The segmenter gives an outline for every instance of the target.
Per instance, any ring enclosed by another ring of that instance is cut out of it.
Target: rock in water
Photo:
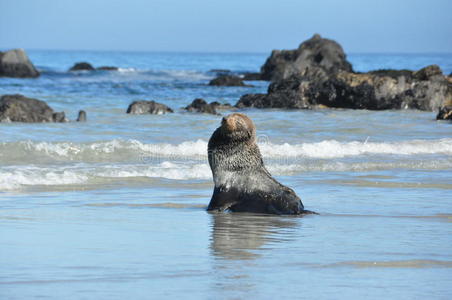
[[[38,77],[40,74],[35,67],[31,62],[23,49],[15,49],[4,52],[0,52],[0,76],[9,77],[15,77],[24,78],[28,77],[33,78]]]
[[[211,80],[209,83],[210,86],[247,86],[240,77],[231,75],[223,75]]]
[[[242,96],[235,107],[278,108],[291,109],[310,108],[319,105],[337,108],[366,109],[373,110],[396,109],[405,109],[436,110],[445,103],[448,99],[452,99],[452,83],[442,73],[438,66],[432,65],[415,72],[404,70],[382,70],[365,73],[357,73],[342,71],[336,73],[328,74],[321,68],[306,69],[303,73],[273,82],[269,86],[267,94],[250,94]]]
[[[64,112],[56,112],[52,114],[52,118],[53,122],[68,122],[68,119],[66,117]]]
[[[217,114],[216,108],[216,105],[212,104],[208,104],[204,99],[198,98],[192,101],[192,103],[186,107],[184,109],[190,112],[206,113],[211,114]]]
[[[127,110],[128,115],[129,114],[160,114],[173,113],[173,110],[167,106],[163,104],[152,101],[140,100],[142,101],[135,101],[130,104]]]
[[[246,115],[239,113],[233,113],[223,119],[220,127],[215,130],[208,143],[208,158],[215,185],[212,197],[208,207],[209,211],[221,211],[228,210],[236,212],[246,212],[276,214],[296,214],[313,213],[305,210],[300,199],[293,190],[281,184],[272,177],[263,164],[263,160],[256,142],[256,130],[254,124]]]
[[[254,81],[264,80],[262,78],[262,77],[261,73],[251,72],[245,72],[247,73],[243,73],[243,80]]]
[[[87,120],[87,115],[85,111],[84,110],[80,110],[78,114],[78,117],[76,121],[79,122],[86,122]]]
[[[95,70],[93,66],[90,64],[86,62],[79,62],[75,64],[68,70],[71,71],[83,71],[81,70],[91,71]]]
[[[107,71],[118,71],[119,69],[118,67],[112,66],[103,66],[96,68],[96,70]]]
[[[15,95],[5,95],[0,98],[0,122],[67,122],[64,112],[55,112],[43,101],[31,98],[28,98],[22,95],[17,94]]]
[[[265,64],[261,67],[261,78],[265,80],[277,81],[288,78],[293,75],[302,73],[308,68],[321,68],[328,73],[334,73],[340,70],[352,72],[352,65],[346,60],[346,56],[341,46],[333,40],[322,38],[319,34],[315,34],[312,38],[300,44],[299,48],[294,50],[273,50],[270,57],[266,60]]]

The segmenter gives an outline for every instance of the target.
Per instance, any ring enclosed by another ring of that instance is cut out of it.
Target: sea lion
[[[214,131],[208,143],[208,158],[215,186],[212,197],[207,210],[212,211],[220,211],[229,210],[235,212],[248,212],[274,214],[304,214],[313,212],[305,210],[300,199],[293,190],[283,185],[273,178],[264,165],[262,156],[256,143],[256,129],[251,119],[242,113],[233,113],[223,118],[221,126]]]
[[[80,110],[78,114],[77,122],[86,122],[87,118],[86,113],[84,110]]]

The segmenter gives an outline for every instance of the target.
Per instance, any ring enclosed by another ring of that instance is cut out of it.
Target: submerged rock
[[[167,106],[163,104],[152,101],[140,100],[142,101],[135,101],[130,104],[126,112],[129,114],[160,114],[173,113],[173,110]]]
[[[302,73],[308,68],[321,68],[328,73],[334,73],[341,70],[349,72],[352,72],[352,65],[346,60],[346,56],[341,46],[333,40],[322,38],[319,34],[315,34],[312,38],[300,44],[299,48],[294,50],[273,50],[270,57],[266,60],[265,64],[261,67],[261,78],[265,80],[277,81],[291,77],[293,75],[297,75]]]
[[[38,77],[40,74],[33,64],[32,64],[27,55],[23,49],[15,49],[4,52],[0,52],[0,77],[5,76],[3,77],[33,78]]]
[[[96,68],[96,70],[111,71],[118,71],[119,68],[118,67],[110,66],[103,66]]]
[[[209,83],[210,86],[247,86],[240,77],[231,75],[220,75],[220,76],[216,78],[211,80]]]
[[[19,94],[13,95],[5,95],[0,98],[0,122],[67,122],[64,112],[55,112],[43,101],[37,99],[29,98]]]
[[[216,107],[216,105],[207,103],[204,99],[198,98],[192,101],[192,103],[186,107],[184,109],[190,112],[204,113],[213,114],[217,114]]]
[[[80,110],[78,114],[78,116],[76,121],[79,122],[86,122],[87,118],[87,114],[86,113],[84,110]]]
[[[90,64],[86,62],[79,62],[75,64],[68,70],[71,71],[83,71],[81,70],[91,71],[95,70],[93,66]]]

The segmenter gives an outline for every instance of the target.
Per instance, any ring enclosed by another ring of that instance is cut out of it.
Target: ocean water
[[[63,111],[73,121],[81,108],[89,114],[87,123],[43,124],[0,123],[0,299],[157,299],[168,298],[205,299],[272,299],[277,298],[364,299],[450,299],[452,295],[452,124],[435,120],[435,112],[412,111],[377,111],[329,109],[292,111],[280,110],[243,110],[256,124],[259,144],[267,167],[276,178],[296,191],[306,208],[320,213],[303,217],[205,212],[214,187],[207,161],[207,142],[222,116],[186,113],[181,109],[195,98],[234,104],[242,94],[265,92],[268,82],[252,81],[253,87],[211,87],[206,84],[215,76],[210,69],[229,69],[235,72],[258,71],[268,54],[168,53],[49,51],[27,51],[31,59],[43,73],[38,79],[0,78],[0,95],[18,93],[44,100],[57,111]],[[448,75],[452,70],[452,54],[353,54],[348,56],[357,72],[385,68],[417,69],[436,62]],[[141,99],[162,102],[176,110],[173,115],[129,115],[125,113],[130,102]],[[120,71],[66,72],[77,61],[87,61],[96,66],[111,65],[120,67]]]

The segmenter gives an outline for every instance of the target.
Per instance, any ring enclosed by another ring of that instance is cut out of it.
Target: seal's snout
[[[230,132],[234,131],[236,128],[235,123],[236,121],[233,115],[228,115],[222,119],[222,127],[226,130]]]

